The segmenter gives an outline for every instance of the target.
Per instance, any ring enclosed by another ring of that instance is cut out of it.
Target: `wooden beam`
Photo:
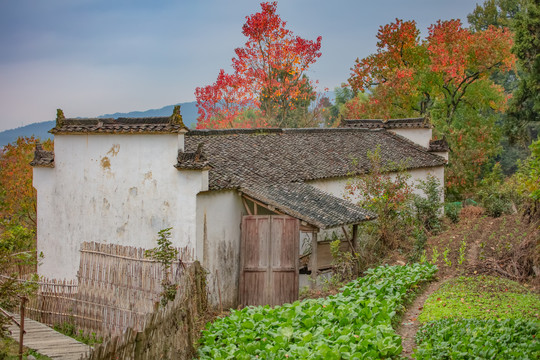
[[[255,204],[274,212],[279,215],[283,215],[288,216],[290,215],[285,214],[274,208],[273,210],[269,208],[269,205],[264,204],[261,202],[252,198],[247,195],[243,194],[242,196],[246,198],[247,200],[251,201]],[[257,215],[257,213],[254,214]]]
[[[353,227],[352,240],[352,244],[355,252],[356,252],[358,245],[358,224],[354,224]]]
[[[300,225],[300,231],[307,232],[312,232],[317,231],[318,233],[319,229],[318,228],[308,225]]]
[[[247,214],[251,216],[252,214],[251,210],[248,205],[244,196],[243,198],[242,196],[242,200],[247,213]]]
[[[311,286],[313,288],[317,287],[316,286],[318,271],[317,249],[318,244],[317,237],[317,232],[313,230],[312,235],[312,245],[311,260],[310,258],[311,264],[311,277],[312,281]]]
[[[344,234],[345,238],[347,241],[350,247],[350,249],[354,257],[355,252],[355,249],[352,242],[351,241],[346,230],[345,226],[342,226],[342,230]]]

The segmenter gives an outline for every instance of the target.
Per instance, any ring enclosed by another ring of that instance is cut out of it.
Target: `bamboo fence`
[[[191,360],[196,356],[195,344],[199,330],[197,322],[199,318],[207,309],[206,272],[197,261],[185,269],[175,300],[149,314],[144,328],[139,331],[129,328],[121,336],[113,337],[94,347],[87,359],[91,360],[138,359],[142,360],[165,359]]]
[[[87,334],[94,333],[98,336],[120,335],[127,327],[139,332],[144,327],[146,315],[153,312],[158,306],[162,289],[161,284],[164,274],[161,264],[144,256],[145,250],[141,248],[91,242],[82,244],[80,266],[76,280],[62,280],[42,279],[38,282],[39,288],[36,296],[31,299],[28,305],[29,317],[49,325],[70,324]],[[174,283],[180,283],[186,268],[193,261],[193,252],[185,248],[179,249],[179,259],[172,264],[169,280]]]

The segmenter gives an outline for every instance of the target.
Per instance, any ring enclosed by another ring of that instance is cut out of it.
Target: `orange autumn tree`
[[[305,74],[308,69],[321,55],[321,36],[314,41],[295,36],[292,31],[285,27],[286,23],[278,16],[276,2],[262,2],[261,11],[247,17],[241,32],[248,38],[243,47],[235,49],[236,56],[232,59],[233,74],[228,74],[221,70],[215,83],[204,87],[198,87],[195,92],[199,114],[197,128],[215,128],[285,126],[295,126],[287,122],[295,111],[301,108],[306,109],[315,97],[313,86]]]
[[[34,156],[35,143],[39,140],[33,137],[19,137],[16,141],[5,146],[0,152],[0,211],[2,218],[9,219],[34,228],[36,223],[36,192],[32,185],[32,178],[33,171],[30,163]],[[51,140],[46,140],[43,144],[44,150],[52,150],[53,144]]]
[[[505,109],[507,99],[501,86],[495,84],[489,77],[496,71],[508,71],[514,66],[515,58],[512,54],[512,33],[507,29],[491,27],[483,31],[473,32],[463,26],[459,20],[439,21],[430,27],[427,38],[422,40],[415,22],[396,19],[396,22],[380,27],[377,37],[377,52],[363,59],[357,59],[352,69],[349,84],[354,91],[368,93],[369,97],[355,97],[345,105],[345,116],[351,118],[391,118],[430,115],[437,137],[445,136],[449,142],[451,155],[446,181],[447,189],[456,194],[469,192],[476,186],[481,176],[482,168],[498,150],[499,130],[496,124],[496,113]]]

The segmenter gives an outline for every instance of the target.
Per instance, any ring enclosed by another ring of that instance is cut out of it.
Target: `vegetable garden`
[[[432,279],[437,270],[436,266],[428,264],[414,264],[407,266],[383,266],[368,270],[363,277],[351,282],[341,289],[340,293],[326,298],[298,301],[273,308],[267,307],[249,307],[233,312],[229,316],[216,320],[203,331],[199,353],[201,359],[251,359],[255,358],[268,359],[372,359],[391,358],[401,354],[401,338],[397,335],[392,326],[397,314],[404,309],[404,305],[415,289],[422,283]]]

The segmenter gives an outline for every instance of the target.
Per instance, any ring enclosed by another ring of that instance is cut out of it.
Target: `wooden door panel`
[[[271,298],[271,306],[280,305],[286,303],[291,303],[298,299],[298,282],[297,277],[295,273],[291,271],[273,271],[273,282],[272,287],[273,292]]]
[[[282,269],[286,269],[290,270],[297,269],[298,265],[299,249],[299,224],[298,220],[290,217],[280,217],[274,216],[272,219],[271,238],[272,236],[272,268],[277,270]]]
[[[253,269],[262,268],[267,269],[268,265],[268,243],[270,239],[270,218],[260,217],[253,218],[249,217],[244,221],[243,232],[243,236],[245,236],[248,241],[244,241],[244,251],[242,255],[244,258],[244,267]]]
[[[299,220],[287,216],[261,215],[243,216],[242,225],[242,239],[240,255],[241,269],[239,286],[240,305],[278,305],[298,299],[298,263],[299,241]]]
[[[267,271],[262,272],[258,272],[244,271],[244,292],[243,290],[244,297],[242,302],[246,305],[263,305],[267,304],[266,300],[267,300],[266,290],[267,286]]]

